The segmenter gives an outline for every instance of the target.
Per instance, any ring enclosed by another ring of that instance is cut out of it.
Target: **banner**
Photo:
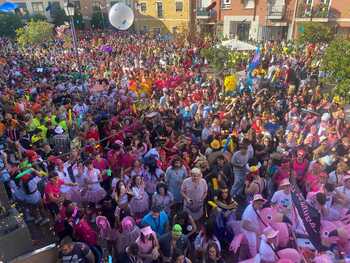
[[[322,245],[321,241],[320,230],[321,225],[320,220],[320,215],[318,211],[313,207],[308,204],[305,199],[299,188],[295,182],[291,182],[291,194],[293,203],[296,209],[298,214],[302,220],[306,231],[308,234],[310,241],[313,245],[318,251],[323,251],[328,249]]]

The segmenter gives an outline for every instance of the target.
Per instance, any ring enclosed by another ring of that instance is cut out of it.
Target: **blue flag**
[[[257,47],[255,54],[250,64],[249,65],[248,70],[249,72],[254,70],[260,63],[260,58],[261,56],[260,49],[261,48]]]

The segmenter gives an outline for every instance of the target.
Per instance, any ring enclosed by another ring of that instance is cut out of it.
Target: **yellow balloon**
[[[234,91],[236,87],[236,84],[237,80],[235,75],[228,75],[230,76],[226,76],[224,82],[225,91],[227,92]]]

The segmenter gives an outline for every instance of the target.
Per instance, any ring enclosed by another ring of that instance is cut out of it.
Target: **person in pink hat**
[[[260,242],[259,253],[260,258],[262,262],[267,263],[272,263],[276,262],[279,258],[277,247],[277,243],[278,243],[277,239],[278,231],[274,230],[272,227],[268,226],[263,230],[263,234]]]
[[[258,238],[262,232],[262,227],[263,223],[259,213],[263,206],[266,201],[260,194],[255,194],[251,203],[245,209],[243,213],[241,222],[242,230],[248,242],[249,250],[251,257],[255,257],[258,251]]]
[[[279,186],[279,190],[274,193],[271,200],[271,203],[277,207],[279,212],[280,212],[287,216],[291,219],[292,205],[292,199],[290,189],[290,182],[288,178],[284,178],[280,183]]]
[[[343,207],[348,209],[350,204],[350,172],[348,171],[346,175],[344,175],[342,180],[343,184],[343,185],[336,188],[336,192],[340,199]]]

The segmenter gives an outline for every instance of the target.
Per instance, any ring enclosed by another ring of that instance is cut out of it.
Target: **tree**
[[[105,14],[103,14],[101,9],[97,8],[93,10],[92,18],[91,21],[91,25],[93,28],[97,28],[101,29],[105,28],[108,24],[108,16]]]
[[[66,15],[65,12],[60,6],[58,2],[55,2],[51,4],[51,7],[50,14],[54,24],[57,26],[63,25],[66,21],[69,21],[69,19]]]
[[[205,58],[208,62],[211,67],[218,73],[219,73],[224,70],[227,64],[229,58],[229,54],[230,50],[223,46],[219,46],[221,47],[215,47],[205,48],[201,50],[201,56]]]
[[[24,24],[20,16],[16,14],[10,13],[0,13],[0,37],[8,37],[12,38],[16,36],[16,30],[19,28],[23,27]]]
[[[348,102],[350,102],[350,40],[340,39],[334,39],[331,43],[327,48],[323,57],[321,69],[326,73],[326,77],[323,80],[324,83],[329,84],[335,84],[335,88],[330,92],[334,95],[337,95],[343,98]]]
[[[35,14],[29,17],[30,22],[31,21],[47,21],[47,19],[45,15],[41,14]]]
[[[35,45],[50,41],[52,39],[53,33],[53,25],[45,21],[29,21],[25,27],[20,28],[16,30],[17,36],[17,41],[20,46],[23,47],[30,45]]]
[[[334,34],[331,27],[328,25],[324,23],[312,22],[306,22],[301,25],[300,29],[300,33],[299,40],[302,43],[327,43],[333,39]]]
[[[84,27],[83,17],[81,13],[80,12],[76,10],[73,18],[75,27],[77,29],[83,29]]]

